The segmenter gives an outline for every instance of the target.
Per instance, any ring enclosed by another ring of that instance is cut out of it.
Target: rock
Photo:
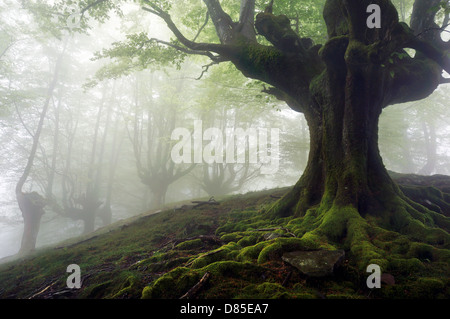
[[[300,270],[304,274],[308,276],[315,277],[323,277],[333,275],[335,267],[339,265],[345,257],[345,252],[342,250],[317,250],[315,251],[296,251],[284,253],[282,257],[283,261],[288,263]]]
[[[381,282],[387,284],[389,286],[395,285],[395,279],[393,275],[389,274],[385,274],[383,273],[380,278]]]

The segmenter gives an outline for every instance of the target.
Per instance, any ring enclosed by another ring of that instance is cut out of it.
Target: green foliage
[[[112,59],[114,62],[103,66],[97,73],[94,79],[91,79],[89,87],[91,87],[100,81],[108,79],[115,79],[139,71],[150,68],[156,70],[166,66],[175,66],[178,70],[185,59],[186,54],[174,48],[163,45],[159,43],[154,39],[148,38],[147,34],[142,32],[137,34],[130,34],[126,36],[126,41],[113,43],[111,48],[102,50],[102,52],[96,52],[92,60],[94,61],[106,58]],[[172,44],[179,45],[176,41]]]

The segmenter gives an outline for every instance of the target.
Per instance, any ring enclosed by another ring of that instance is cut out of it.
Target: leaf
[[[394,71],[390,71],[390,75],[392,79],[393,77],[394,79],[395,73]]]

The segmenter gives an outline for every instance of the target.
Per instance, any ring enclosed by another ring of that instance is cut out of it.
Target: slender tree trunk
[[[58,98],[58,101],[55,107],[55,129],[53,140],[53,148],[50,171],[48,175],[48,181],[46,191],[46,198],[51,202],[53,198],[53,188],[56,169],[57,158],[57,154],[59,146],[59,137],[60,115],[62,95],[60,91]]]
[[[106,197],[104,205],[100,213],[99,211],[99,216],[102,220],[104,225],[109,225],[112,221],[112,212],[111,205],[113,189],[115,175],[123,139],[119,141],[118,132],[118,127],[119,119],[117,118],[114,126],[116,129],[114,130],[113,145],[111,151],[110,160],[110,164],[108,176],[108,184],[106,192]]]
[[[437,159],[437,151],[436,130],[434,124],[432,121],[423,120],[422,125],[424,135],[426,154],[426,163],[419,172],[419,174],[424,175],[430,175],[435,171]]]

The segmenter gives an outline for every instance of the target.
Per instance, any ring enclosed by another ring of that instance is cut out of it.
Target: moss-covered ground
[[[351,209],[341,209],[337,212],[311,209],[303,216],[271,219],[265,217],[264,211],[289,189],[279,189],[220,198],[220,205],[208,205],[187,209],[168,209],[157,214],[143,216],[116,227],[98,231],[89,238],[82,238],[37,251],[34,255],[0,265],[0,298],[180,298],[199,282],[206,273],[210,273],[209,280],[195,293],[195,298],[373,298],[450,298],[450,251],[445,243],[430,244],[400,233],[379,228],[371,218],[363,218]],[[316,249],[346,249],[346,258],[333,276],[322,278],[307,277],[281,259],[283,252]],[[365,265],[371,263],[380,264],[383,273],[395,277],[395,284],[382,282],[382,289],[367,289]],[[82,288],[70,291],[66,286],[66,267],[71,264],[78,264],[81,269]],[[322,233],[335,234],[335,238],[323,238]],[[342,229],[353,230],[347,234]]]

